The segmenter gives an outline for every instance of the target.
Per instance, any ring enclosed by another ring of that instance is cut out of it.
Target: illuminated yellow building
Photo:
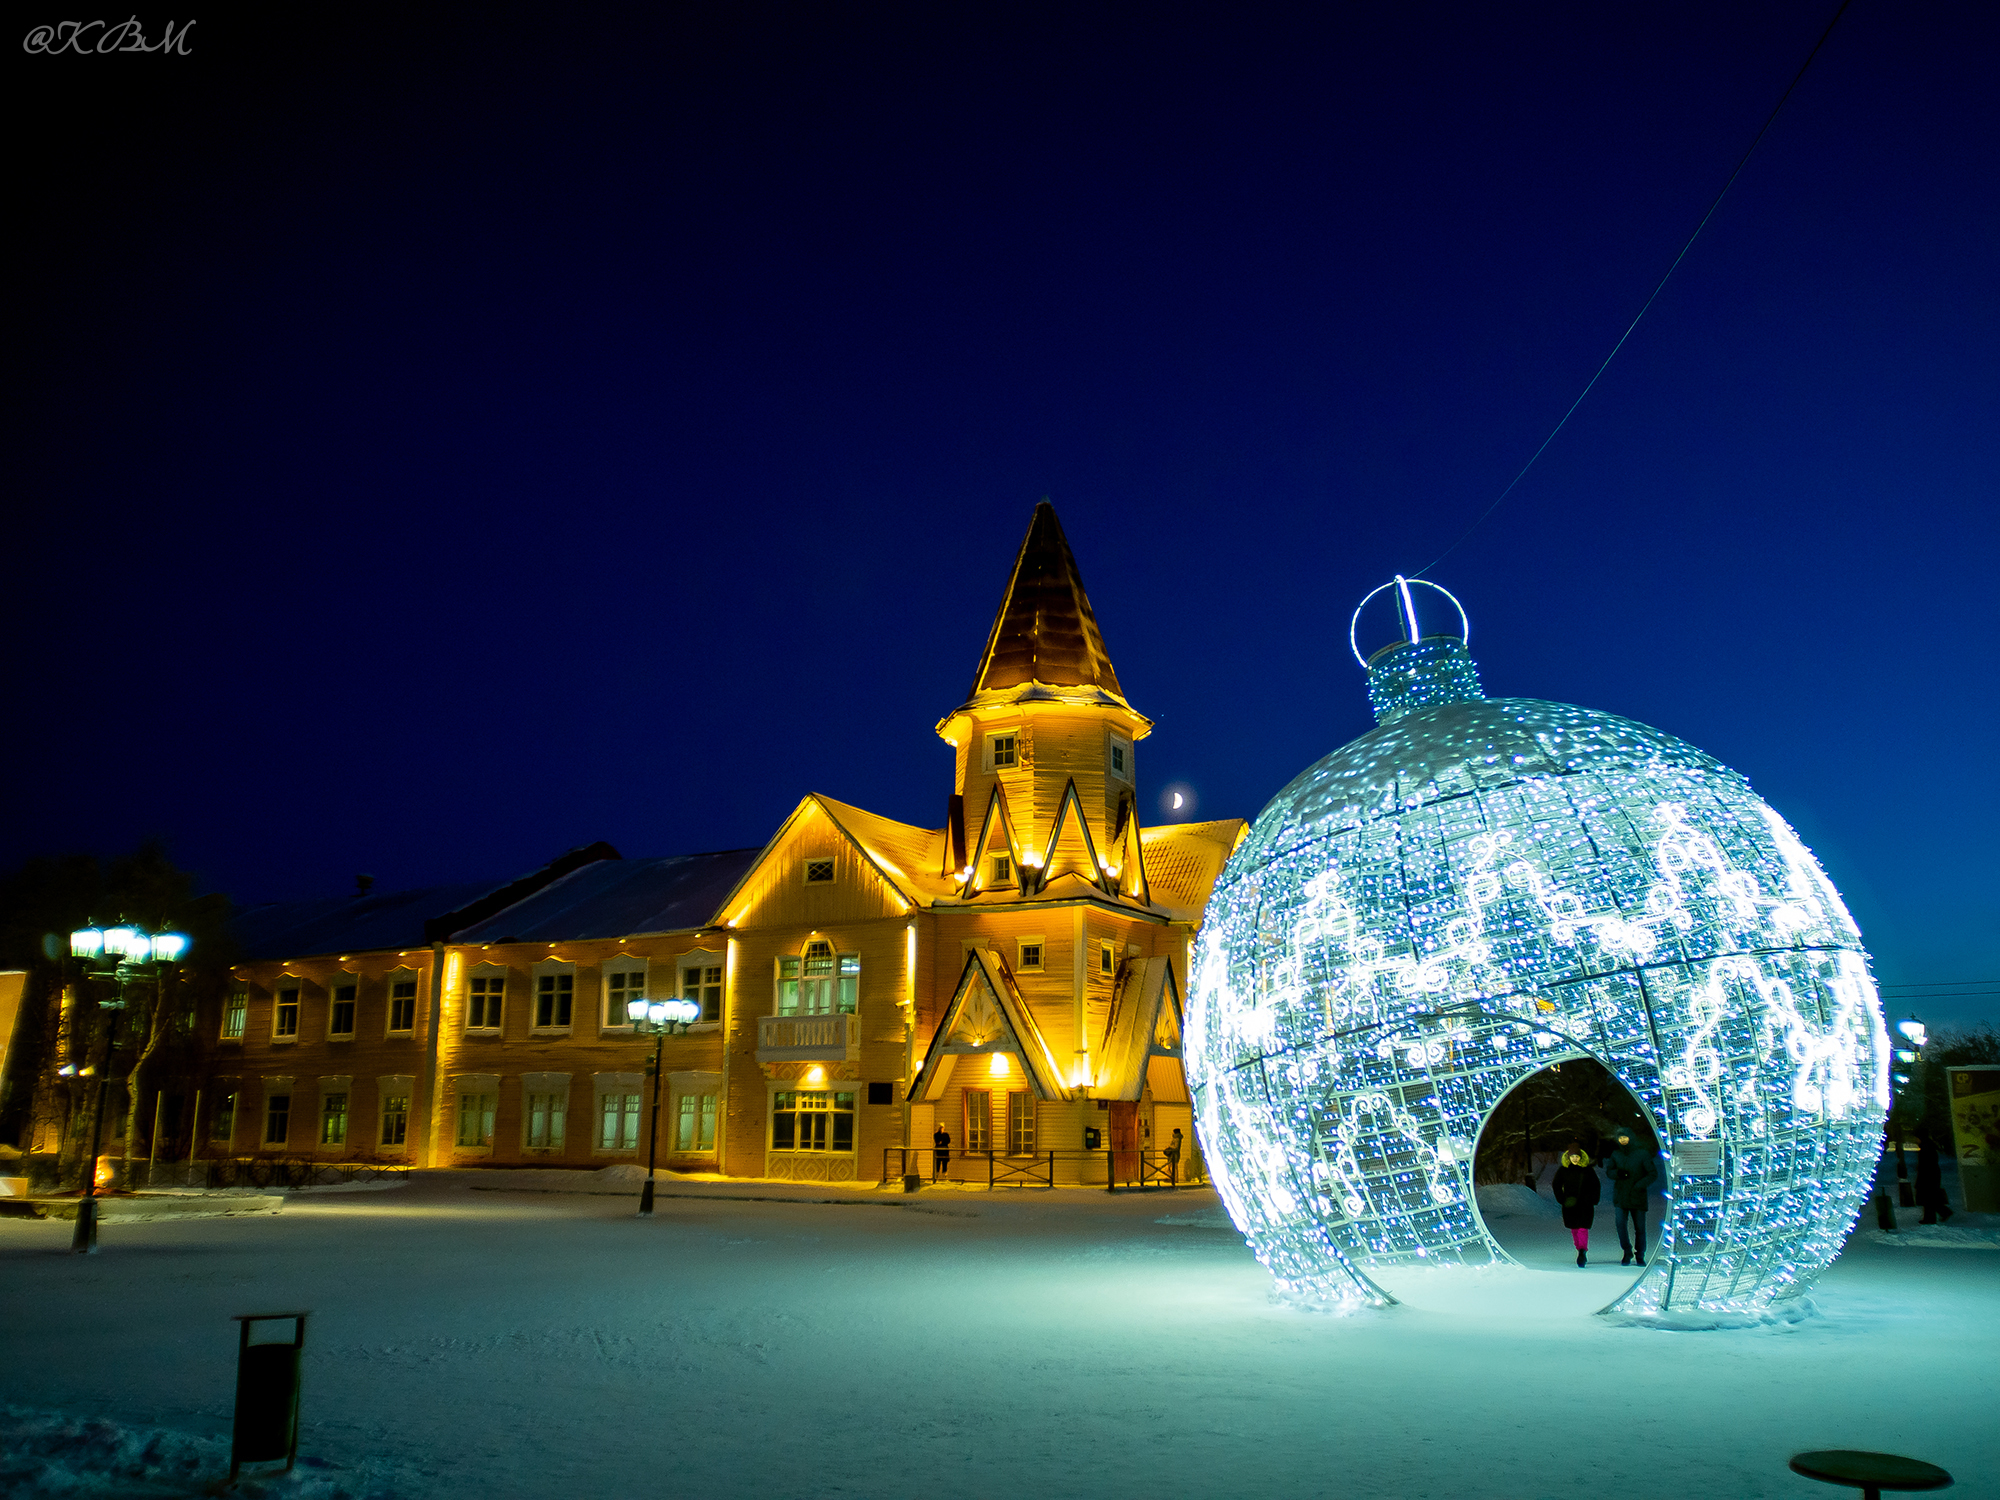
[[[1194,923],[1244,827],[1240,820],[1140,827],[1136,749],[1153,726],[1125,700],[1059,521],[1045,501],[1032,520],[966,699],[936,725],[956,757],[945,827],[917,829],[816,794],[805,797],[763,849],[629,862],[598,844],[498,890],[441,890],[250,910],[243,919],[249,961],[226,1013],[205,1123],[214,1154],[281,1152],[457,1164],[592,1166],[645,1159],[652,1045],[623,1022],[629,998],[688,997],[703,1017],[664,1045],[659,1133],[662,1165],[752,1177],[873,1181],[949,1134],[954,1175],[977,1179],[1055,1160],[1056,1181],[1104,1181],[1106,1163],[1083,1148],[1119,1151],[1121,1173],[1180,1130],[1193,1169],[1193,1132],[1179,1058],[1181,999]]]

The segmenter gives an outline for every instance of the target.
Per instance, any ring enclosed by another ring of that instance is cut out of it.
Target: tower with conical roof
[[[1135,744],[1153,728],[1123,694],[1075,561],[1052,504],[1040,502],[1017,556],[965,702],[940,721],[936,730],[957,752],[944,871],[965,899],[987,903],[1100,896],[1147,902],[1144,863],[1138,836]]]

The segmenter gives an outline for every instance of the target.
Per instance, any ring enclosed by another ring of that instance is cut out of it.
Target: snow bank
[[[9,1405],[0,1408],[0,1494],[25,1497],[165,1497],[220,1490],[229,1473],[229,1441]],[[412,1476],[378,1465],[346,1467],[321,1459],[302,1456],[294,1470],[259,1474],[260,1465],[249,1468],[231,1493],[253,1500],[387,1500],[412,1488]]]
[[[1892,1234],[1876,1228],[1863,1231],[1860,1237],[1877,1244],[1907,1248],[1963,1250],[2000,1250],[2000,1228],[1918,1224],[1901,1228]]]
[[[1476,1190],[1480,1214],[1487,1220],[1512,1217],[1560,1218],[1560,1205],[1519,1183],[1480,1184]]]

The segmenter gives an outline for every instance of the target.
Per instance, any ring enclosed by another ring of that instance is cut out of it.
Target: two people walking
[[[1635,1144],[1629,1131],[1621,1131],[1606,1164],[1613,1181],[1614,1222],[1623,1254],[1622,1265],[1645,1264],[1647,1196],[1659,1173],[1653,1154]],[[1552,1181],[1552,1195],[1561,1206],[1564,1225],[1571,1231],[1579,1268],[1587,1265],[1588,1236],[1603,1187],[1587,1153],[1577,1143],[1567,1147]]]

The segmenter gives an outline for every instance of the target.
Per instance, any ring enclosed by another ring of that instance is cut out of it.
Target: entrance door
[[[1110,1101],[1109,1116],[1109,1146],[1113,1154],[1113,1180],[1117,1182],[1137,1181],[1139,1174],[1139,1102]]]

